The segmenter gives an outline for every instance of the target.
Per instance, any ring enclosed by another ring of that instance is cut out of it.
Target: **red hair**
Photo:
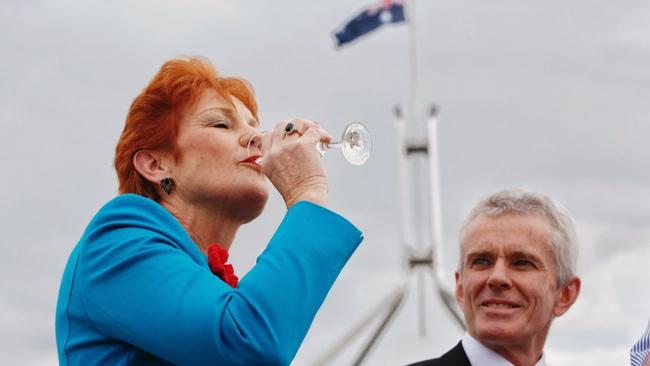
[[[248,83],[242,79],[229,77],[220,77],[216,69],[206,58],[191,57],[181,59],[174,59],[165,63],[143,91],[134,100],[127,115],[124,129],[117,144],[114,162],[119,182],[119,193],[135,193],[158,201],[159,196],[156,187],[138,173],[133,164],[133,158],[137,151],[147,149],[169,151],[177,161],[182,158],[177,149],[176,142],[183,115],[193,107],[205,90],[213,89],[234,107],[233,97],[239,99],[250,111],[254,118],[258,119],[256,102],[252,89]]]

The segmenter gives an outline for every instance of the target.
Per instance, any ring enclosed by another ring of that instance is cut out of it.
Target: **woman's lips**
[[[257,160],[263,156],[260,155],[253,155],[241,161],[241,163],[252,163],[257,164]]]
[[[244,165],[253,169],[260,173],[262,172],[261,166],[256,162],[263,156],[259,155],[253,155],[239,162],[241,163],[238,164]]]

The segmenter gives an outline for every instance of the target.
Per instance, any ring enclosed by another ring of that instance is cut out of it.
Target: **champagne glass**
[[[372,143],[369,131],[363,124],[356,122],[349,124],[344,130],[340,141],[333,141],[329,143],[318,142],[316,147],[322,157],[328,149],[335,148],[339,148],[348,162],[354,165],[363,165],[368,159],[370,155],[372,147]],[[252,155],[250,150],[253,137],[248,140],[247,150],[250,157]],[[263,156],[256,161],[259,164],[263,161]]]

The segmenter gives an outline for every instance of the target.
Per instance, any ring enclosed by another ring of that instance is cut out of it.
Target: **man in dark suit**
[[[544,344],[553,319],[567,312],[577,298],[580,290],[580,280],[575,274],[577,250],[574,222],[569,213],[560,205],[546,196],[520,190],[505,190],[492,195],[479,203],[472,211],[461,229],[460,242],[460,264],[455,274],[456,284],[455,298],[463,311],[468,330],[461,341],[451,350],[439,358],[412,364],[419,366],[546,366],[543,354]]]

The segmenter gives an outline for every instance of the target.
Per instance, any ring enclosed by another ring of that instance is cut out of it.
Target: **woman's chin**
[[[240,216],[243,222],[243,223],[247,223],[255,219],[262,213],[268,199],[269,194],[267,189],[260,189],[246,194],[242,197],[242,201],[240,206]]]

